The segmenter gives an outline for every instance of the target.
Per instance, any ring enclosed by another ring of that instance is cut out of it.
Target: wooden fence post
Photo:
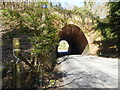
[[[14,38],[13,41],[13,55],[15,56],[16,60],[14,60],[14,72],[13,70],[14,74],[14,82],[15,86],[14,84],[15,87],[13,88],[21,88],[21,60],[18,58],[21,52],[20,47],[20,38]]]

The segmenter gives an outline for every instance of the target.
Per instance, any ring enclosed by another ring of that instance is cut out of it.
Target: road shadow
[[[78,87],[76,88],[95,88],[91,90],[100,90],[98,89],[94,89],[97,88],[105,88],[103,87],[108,88],[106,87],[111,88],[112,88],[113,85],[113,89],[115,87],[117,87],[117,80],[109,76],[111,75],[108,74],[100,71],[98,70],[97,72],[97,68],[94,72],[94,70],[92,71],[93,70],[89,71],[85,71],[84,69],[80,68],[79,69],[75,67],[77,66],[73,65],[72,67],[72,60],[75,60],[76,62],[77,58],[72,58],[69,54],[69,56],[64,57],[64,59],[60,60],[62,61],[58,63],[58,65],[61,64],[63,64],[63,62],[67,63],[63,65],[66,65],[64,71],[61,72],[59,78],[61,78],[63,80],[62,84],[59,85],[54,88],[68,88],[72,89],[70,87],[74,88]],[[71,66],[68,65],[67,67],[67,64],[70,64]]]
[[[108,78],[109,76],[105,74],[102,73],[101,71],[100,73],[99,72],[96,72],[96,74],[90,74],[84,71],[79,72],[78,74],[67,74],[66,72],[61,73],[61,77],[60,78],[66,78],[65,80],[68,80],[67,83],[65,83],[64,82],[61,84],[57,86],[51,88],[58,88],[59,89],[59,88],[63,88],[64,89],[64,88],[69,88],[71,90],[72,88],[75,89],[75,88],[79,88],[81,90],[80,88],[82,88],[83,90],[86,90],[87,89],[88,90],[88,89],[92,89],[92,90],[99,90],[104,87],[106,88],[108,87],[108,89],[107,90],[109,90],[109,88],[111,88],[113,86],[113,88],[112,89],[110,89],[111,90],[113,89],[114,90],[114,87],[117,87],[117,85],[115,85],[114,81],[113,82],[109,83],[110,80],[111,80],[111,78]],[[105,77],[108,79],[104,80]],[[96,76],[99,75],[99,77]],[[108,85],[107,87],[106,84]],[[99,73],[99,74],[97,74],[97,73]],[[112,83],[114,84],[112,85]],[[66,79],[69,78],[69,79]],[[104,76],[106,76],[104,77]],[[72,78],[72,77],[74,77]],[[106,80],[108,80],[106,81]],[[111,86],[109,87],[109,86]],[[71,77],[71,78],[70,77]],[[64,80],[63,81],[64,81]],[[105,90],[106,90],[106,89]],[[115,89],[116,90],[116,89]]]
[[[70,57],[70,55],[66,55],[62,57],[59,57],[63,59],[62,60],[58,60],[57,62],[57,66],[58,65],[66,61],[66,60],[75,59],[74,57]]]

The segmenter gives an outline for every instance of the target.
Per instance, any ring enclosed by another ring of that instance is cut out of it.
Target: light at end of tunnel
[[[69,48],[69,45],[67,41],[65,40],[61,40],[58,47],[58,52],[68,52]]]

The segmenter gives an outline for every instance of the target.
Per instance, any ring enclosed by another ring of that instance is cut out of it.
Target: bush
[[[55,58],[56,52],[56,47],[57,47],[59,43],[59,39],[58,34],[59,29],[58,26],[60,25],[57,25],[56,27],[55,22],[61,19],[59,16],[52,14],[51,14],[49,9],[47,8],[41,8],[39,5],[35,6],[31,4],[32,5],[27,5],[26,3],[23,9],[25,10],[20,10],[20,8],[14,9],[2,9],[4,21],[8,22],[6,23],[12,30],[17,29],[21,31],[22,31],[23,34],[29,34],[32,36],[27,39],[29,39],[32,46],[31,49],[32,47],[30,54],[31,52],[31,57],[30,65],[31,63],[34,67],[34,70],[32,67],[31,71],[32,70],[30,73],[32,74],[27,75],[32,79],[27,83],[31,82],[31,84],[34,84],[33,87],[37,84],[41,83],[42,82],[41,79],[43,77],[47,74],[52,71],[55,65],[56,61],[56,56]],[[25,85],[25,87],[31,87],[26,85]],[[31,76],[29,76],[29,75],[33,75]],[[40,82],[37,83],[37,82],[38,81]],[[41,3],[40,5],[42,5]],[[36,83],[34,83],[35,81]]]

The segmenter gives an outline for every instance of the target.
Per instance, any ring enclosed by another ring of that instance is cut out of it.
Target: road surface
[[[118,59],[106,58],[99,57],[95,56],[89,56],[73,55],[69,55],[71,56],[66,56],[58,58],[58,62],[60,66],[60,70],[63,71],[63,75],[62,80],[63,78],[63,83],[60,85],[63,86],[65,88],[118,88]]]

